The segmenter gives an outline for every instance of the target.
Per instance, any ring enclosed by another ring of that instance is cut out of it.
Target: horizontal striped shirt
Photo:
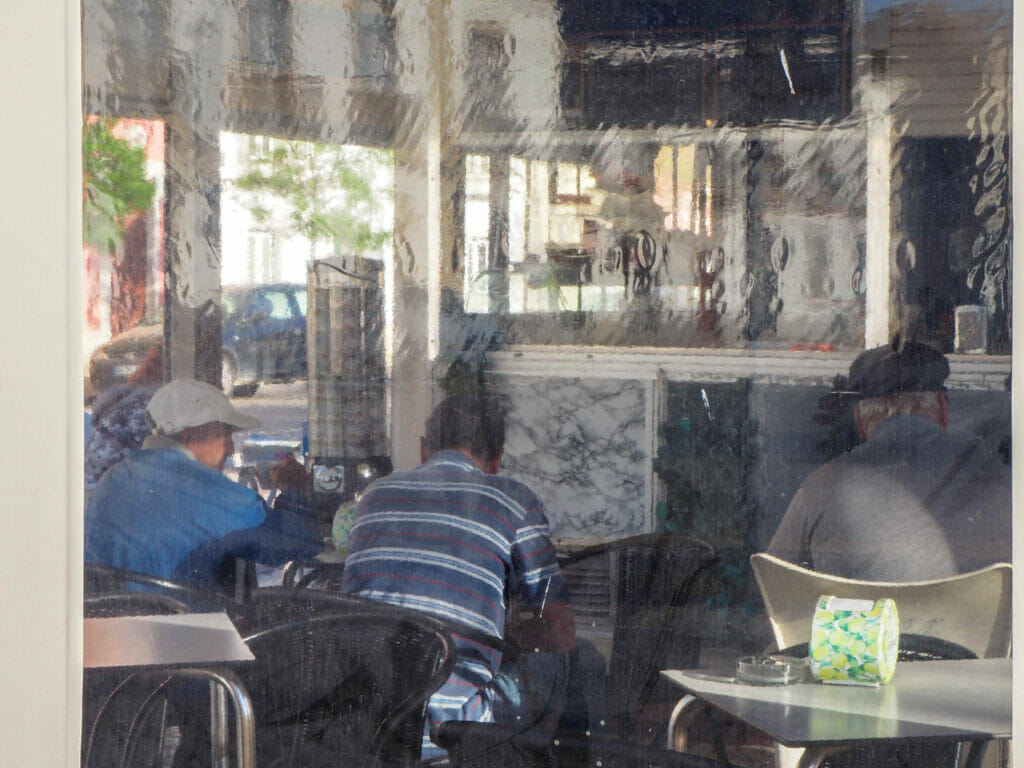
[[[560,573],[540,500],[523,484],[510,478],[485,473],[459,451],[439,451],[427,463],[411,471],[392,474],[373,483],[363,493],[349,538],[342,591],[408,608],[475,629],[496,638],[504,638],[507,604],[512,595],[528,606],[566,599],[565,586]],[[493,689],[489,686],[501,663],[501,653],[456,634],[458,661],[450,679],[430,700],[427,725],[446,720],[490,721],[493,716]],[[439,754],[424,736],[424,757]]]

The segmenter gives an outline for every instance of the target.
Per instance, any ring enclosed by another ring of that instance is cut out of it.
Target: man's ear
[[[939,406],[939,410],[938,423],[943,432],[948,430],[950,420],[950,416],[948,400],[944,392],[940,392],[938,396]]]
[[[497,457],[487,460],[485,463],[484,471],[489,474],[495,475],[499,474],[500,468],[504,454],[503,450],[498,453]]]
[[[427,443],[425,436],[421,436],[420,441],[420,455],[421,463],[425,463],[428,461],[432,454]]]
[[[860,436],[862,441],[866,441],[869,435],[866,426],[863,422],[860,404],[859,402],[854,405],[854,420],[858,433]]]

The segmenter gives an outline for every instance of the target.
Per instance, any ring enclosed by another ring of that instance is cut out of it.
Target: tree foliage
[[[114,252],[123,239],[125,220],[130,214],[148,209],[152,204],[155,194],[155,184],[146,176],[146,155],[144,149],[133,147],[126,141],[113,135],[115,120],[107,118],[86,122],[83,126],[83,238],[85,243],[108,253]]]
[[[390,230],[375,228],[381,207],[390,195],[390,187],[383,188],[379,182],[383,172],[391,170],[390,152],[363,147],[280,140],[250,141],[249,170],[234,181],[234,187],[244,195],[250,211],[258,222],[267,223],[274,219],[274,202],[286,211],[290,228],[313,243],[325,240],[334,242],[340,250],[359,255],[379,249],[391,235]]]

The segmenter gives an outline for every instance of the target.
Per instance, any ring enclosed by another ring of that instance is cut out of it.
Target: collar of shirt
[[[942,430],[934,420],[928,417],[914,414],[899,415],[886,419],[873,430],[868,442],[880,442],[911,437],[917,439],[923,439],[941,434]]]
[[[195,456],[184,444],[165,435],[151,434],[144,441],[142,445],[142,450],[167,449],[171,449],[176,450],[184,454],[191,459],[197,461]]]
[[[469,472],[481,472],[480,468],[467,456],[458,450],[450,449],[445,449],[435,453],[423,466],[436,467],[446,466],[447,467],[454,467]]]

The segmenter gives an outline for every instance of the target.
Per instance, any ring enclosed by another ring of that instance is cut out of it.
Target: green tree
[[[309,239],[311,257],[317,241],[327,240],[333,242],[338,250],[358,255],[377,250],[391,237],[391,231],[375,227],[382,206],[391,196],[391,187],[380,183],[381,178],[390,178],[391,152],[364,147],[281,140],[253,141],[249,143],[248,171],[233,181],[257,222],[266,223],[273,220],[274,214],[270,201],[276,201],[287,214],[292,231]]]
[[[155,185],[146,175],[146,155],[144,149],[132,147],[128,142],[114,135],[113,130],[116,121],[108,117],[86,122],[83,126],[83,241],[103,253],[112,254],[123,240],[125,221],[130,214],[148,209],[152,204],[155,194]]]

